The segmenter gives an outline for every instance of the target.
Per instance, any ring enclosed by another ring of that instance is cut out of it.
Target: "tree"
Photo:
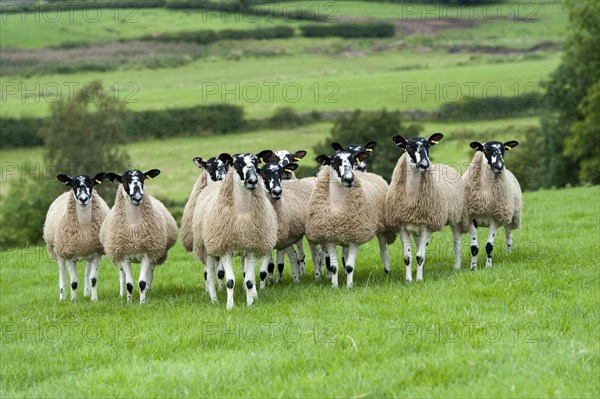
[[[418,136],[422,129],[421,125],[402,125],[399,112],[389,112],[384,109],[378,112],[368,112],[357,110],[348,115],[342,115],[336,120],[331,132],[330,138],[321,143],[314,148],[315,156],[321,154],[331,154],[335,151],[331,148],[331,142],[338,142],[344,146],[351,144],[359,144],[364,145],[371,141],[377,141],[378,145],[367,160],[368,170],[382,176],[389,181],[396,163],[402,152],[392,144],[392,136],[399,134],[408,137]]]
[[[88,84],[75,94],[74,98],[62,99],[51,105],[51,115],[47,126],[41,129],[40,133],[45,143],[44,159],[51,167],[46,170],[73,175],[83,174],[94,175],[101,171],[121,171],[129,167],[128,156],[118,145],[124,142],[128,114],[124,104],[116,99],[101,83],[96,81]],[[105,189],[99,186],[100,194],[108,194]],[[112,199],[107,197],[108,203]]]
[[[548,112],[541,119],[542,134],[533,144],[539,156],[539,167],[545,175],[541,182],[543,186],[563,186],[568,183],[600,183],[600,144],[598,140],[598,120],[600,88],[600,16],[600,2],[567,2],[571,26],[569,35],[564,44],[564,53],[561,64],[553,73],[550,80],[545,82],[547,107]]]
[[[118,144],[123,142],[127,113],[123,104],[115,100],[112,95],[105,90],[98,81],[87,85],[72,98],[60,100],[51,106],[51,115],[47,125],[39,131],[45,142],[44,155],[47,165],[42,176],[25,176],[21,179],[10,182],[1,199],[0,220],[2,227],[0,234],[0,245],[7,247],[39,243],[42,238],[42,228],[47,210],[52,201],[66,189],[56,179],[57,173],[65,173],[72,176],[80,174],[94,175],[101,171],[120,171],[129,167],[127,154],[120,150]],[[114,197],[114,187],[103,185],[95,187],[110,205]]]

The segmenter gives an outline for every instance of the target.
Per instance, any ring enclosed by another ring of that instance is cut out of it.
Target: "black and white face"
[[[279,150],[274,152],[273,152],[269,159],[268,158],[268,163],[277,164],[284,168],[288,165],[292,163],[300,160],[306,156],[307,152],[303,150],[296,151],[294,154],[286,150]],[[282,177],[284,180],[288,180],[292,178],[292,173],[284,170]]]
[[[284,173],[292,173],[296,168],[297,170],[298,165],[294,163],[290,163],[283,167],[281,165],[268,163],[263,166],[260,170],[261,177],[262,177],[266,187],[272,198],[272,199],[277,200],[281,198],[282,190],[282,183]]]
[[[473,142],[469,145],[474,149],[483,152],[487,164],[491,169],[494,174],[499,174],[503,172],[505,167],[504,160],[503,158],[505,150],[510,150],[518,145],[518,141],[511,141],[504,143],[496,141],[491,141],[482,144],[478,142]]]
[[[351,187],[353,185],[355,176],[353,170],[359,162],[363,161],[368,157],[368,153],[364,152],[360,152],[355,157],[351,152],[344,150],[337,151],[331,158],[325,155],[319,155],[316,160],[322,165],[329,165],[336,174],[342,184],[347,187]]]
[[[247,189],[252,190],[256,188],[258,184],[258,168],[259,158],[257,155],[249,153],[242,153],[233,155],[233,167],[241,181]]]
[[[407,152],[410,164],[416,168],[421,173],[426,173],[429,169],[431,164],[429,154],[430,147],[438,143],[444,136],[440,133],[435,133],[427,139],[417,137],[406,140],[401,135],[394,136],[393,139],[397,146],[401,147]]]
[[[72,188],[74,197],[77,203],[82,206],[86,206],[90,204],[92,200],[93,188],[96,184],[100,184],[105,178],[105,173],[100,173],[93,177],[82,175],[76,176],[72,178],[64,174],[59,174],[57,177],[58,180]]]
[[[232,161],[232,158],[227,154],[221,154],[221,157],[212,157],[207,160],[206,161],[199,157],[194,158],[193,161],[199,168],[205,169],[208,173],[210,177],[210,181],[214,182],[223,180],[228,172],[228,168]]]
[[[332,143],[332,148],[337,151],[341,150],[345,150],[351,152],[355,158],[357,154],[361,152],[366,152],[370,154],[376,146],[378,144],[374,141],[372,141],[363,146],[360,144],[352,144],[348,145],[345,149],[338,143]],[[355,168],[359,171],[364,172],[367,170],[367,165],[365,160],[358,162]]]
[[[152,169],[145,173],[139,170],[129,170],[120,175],[113,173],[107,173],[106,176],[111,182],[120,182],[123,186],[125,198],[130,204],[137,206],[143,202],[144,192],[144,183],[146,179],[151,180],[160,174],[160,171],[156,169]]]

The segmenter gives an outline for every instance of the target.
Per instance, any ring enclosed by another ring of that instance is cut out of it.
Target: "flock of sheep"
[[[512,230],[520,227],[522,203],[520,186],[513,174],[505,168],[503,154],[518,145],[517,141],[470,143],[476,152],[468,169],[462,176],[454,169],[442,164],[431,164],[428,151],[444,137],[437,132],[428,138],[393,137],[394,143],[405,151],[398,160],[389,185],[381,176],[366,171],[366,160],[377,144],[343,146],[333,142],[334,155],[320,155],[315,159],[322,166],[316,177],[297,179],[293,172],[307,152],[269,151],[230,155],[225,153],[207,160],[194,157],[194,163],[203,170],[196,182],[184,210],[180,231],[183,246],[205,265],[204,278],[211,301],[217,303],[216,283],[227,286],[227,308],[232,309],[235,282],[233,256],[242,257],[246,303],[251,306],[257,296],[255,267],[259,264],[260,287],[273,282],[277,263],[277,281],[281,280],[285,253],[291,260],[293,281],[297,283],[305,272],[304,237],[308,239],[316,280],[322,276],[324,264],[333,287],[338,287],[337,245],[342,247],[342,267],[346,270],[346,286],[351,289],[359,246],[377,236],[385,273],[391,269],[387,248],[399,234],[402,245],[407,282],[412,280],[411,235],[416,243],[416,281],[422,280],[426,249],[433,233],[450,225],[454,241],[454,268],[461,267],[461,235],[470,233],[471,269],[476,270],[478,249],[477,228],[482,225],[489,228],[486,246],[486,267],[491,268],[494,237],[501,226],[505,228],[507,252],[512,248]],[[132,169],[121,174],[100,173],[93,177],[57,175],[58,180],[73,189],[58,197],[49,208],[44,227],[44,237],[49,255],[58,262],[60,299],[66,299],[66,267],[70,275],[72,300],[76,297],[78,285],[76,262],[86,260],[84,295],[97,300],[98,269],[102,255],[106,254],[120,271],[120,295],[131,301],[133,292],[132,262],[141,264],[138,282],[141,304],[153,282],[154,268],[166,261],[168,251],[177,241],[178,228],[174,219],[162,203],[145,192],[145,182],[158,176],[161,171],[154,169],[144,172]],[[105,179],[120,184],[111,210],[93,188]],[[277,250],[275,263],[272,258],[273,250]]]

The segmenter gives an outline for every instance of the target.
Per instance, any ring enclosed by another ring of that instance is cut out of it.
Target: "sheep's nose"
[[[282,192],[282,188],[280,187],[275,187],[272,189],[272,193],[276,195],[281,195]]]
[[[247,179],[247,183],[252,185],[257,184],[258,180],[256,175],[249,175]]]
[[[354,175],[352,173],[348,172],[344,174],[342,178],[342,181],[349,184],[352,184],[354,179]]]

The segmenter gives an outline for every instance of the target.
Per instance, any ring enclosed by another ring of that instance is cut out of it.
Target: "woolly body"
[[[51,205],[47,213],[43,231],[43,235],[49,256],[54,260],[58,258],[67,259],[86,259],[96,255],[102,255],[104,251],[99,238],[99,233],[103,222],[110,209],[105,202],[95,191],[92,195],[91,209],[91,222],[83,227],[79,222],[77,212],[77,205],[71,190],[59,196]]]
[[[141,254],[146,254],[151,264],[163,264],[167,258],[167,252],[176,243],[178,232],[177,224],[174,219],[162,202],[145,193],[143,202],[135,208],[139,215],[135,220],[128,218],[124,190],[120,184],[116,194],[115,204],[107,216],[100,231],[100,239],[109,258],[116,264],[127,259],[131,261],[139,262]]]
[[[180,236],[181,234],[182,243],[187,252],[191,252],[193,249],[193,216],[198,196],[207,185],[209,174],[205,169],[197,179],[194,185],[189,198],[185,206],[181,221]]]
[[[429,171],[423,174],[407,165],[409,156],[405,152],[399,159],[393,173],[391,182],[385,201],[385,212],[387,224],[396,231],[403,225],[424,225],[431,231],[438,231],[443,229],[445,225],[454,225],[459,227],[462,234],[468,230],[468,223],[464,193],[464,187],[459,173],[454,169],[448,166],[440,164],[431,164]],[[418,179],[418,183],[407,185],[408,174],[415,173],[414,180]]]
[[[499,226],[507,226],[511,229],[517,229],[521,227],[522,195],[520,186],[514,175],[507,168],[501,173],[492,175],[491,169],[485,176],[484,168],[490,169],[485,162],[483,152],[476,152],[468,169],[461,178],[465,184],[467,207],[469,216],[469,220],[474,219],[482,221],[486,219],[491,219]]]
[[[269,201],[262,180],[254,190],[249,190],[236,183],[236,172],[231,170],[223,181],[208,185],[198,196],[193,219],[193,250],[196,257],[204,263],[207,254],[218,257],[227,253],[244,256],[250,254],[259,257],[265,256],[275,247],[277,239],[277,219],[275,211]],[[242,190],[241,195],[247,195],[251,196],[248,207],[236,205],[234,190]]]

